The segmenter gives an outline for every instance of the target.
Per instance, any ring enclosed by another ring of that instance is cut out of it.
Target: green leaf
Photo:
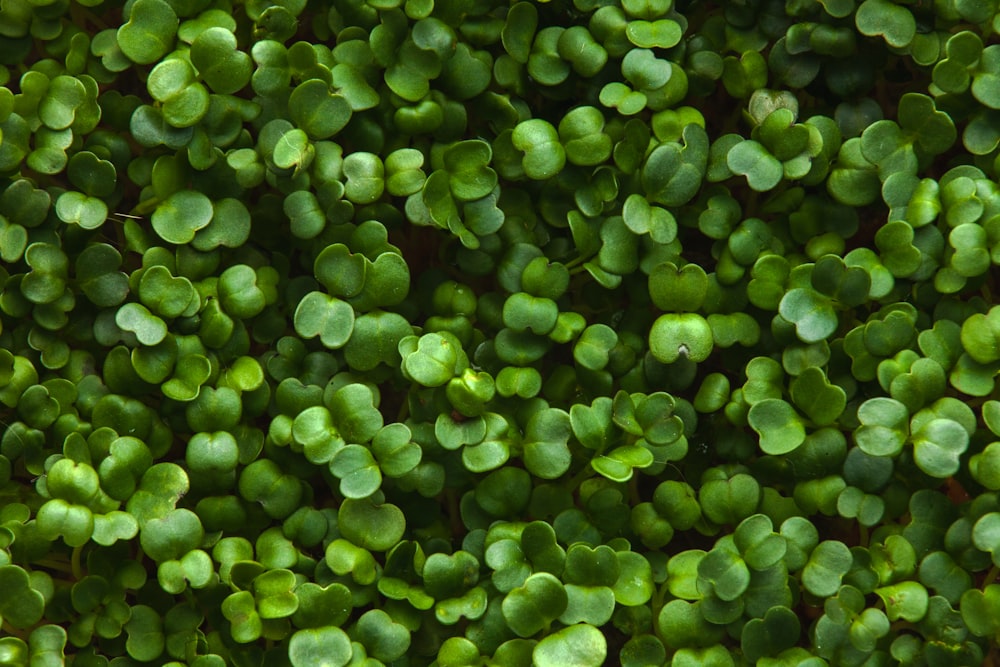
[[[928,606],[928,592],[920,583],[913,581],[908,581],[876,589],[875,593],[882,599],[886,609],[886,614],[891,622],[901,618],[907,621],[918,622],[923,619],[927,612]]]
[[[993,307],[987,314],[976,313],[965,319],[961,327],[961,338],[962,346],[970,357],[975,361],[982,364],[988,364],[1000,359],[1000,307]]]
[[[855,18],[856,25],[861,33],[870,36],[881,36],[890,46],[898,48],[906,47],[913,40],[917,30],[916,20],[911,12],[906,7],[895,4],[886,0],[865,0],[858,9]]]
[[[708,290],[709,281],[704,269],[696,264],[688,264],[679,269],[673,262],[666,262],[655,267],[649,276],[649,292],[654,304],[663,311],[696,311],[701,308]]]
[[[706,621],[701,608],[703,601],[691,602],[680,599],[670,601],[662,607],[657,617],[656,623],[660,636],[667,647],[671,649],[696,646],[710,646],[720,641],[723,636],[722,628]]]
[[[823,371],[817,367],[805,368],[791,384],[791,397],[796,406],[804,412],[806,416],[818,425],[824,426],[833,424],[842,413],[846,405],[846,393],[840,386],[830,383]]]
[[[588,624],[575,624],[546,636],[533,649],[532,662],[540,667],[596,667],[603,664],[607,656],[607,643],[603,633],[598,628]]]
[[[555,327],[559,311],[555,302],[550,299],[539,297],[535,297],[523,292],[519,292],[508,297],[504,304],[503,311],[503,323],[512,330],[519,332],[530,331],[535,334],[544,335],[549,333]]]
[[[842,578],[849,570],[853,561],[851,553],[847,546],[841,542],[831,540],[827,540],[818,544],[811,554],[802,574],[802,584],[810,593],[822,597],[831,597],[840,587]]]
[[[806,437],[803,421],[791,405],[781,399],[770,398],[754,403],[751,407],[747,417],[749,425],[760,435],[760,447],[765,453],[773,455],[787,454],[800,446]]]
[[[115,318],[116,324],[122,329],[133,333],[141,344],[149,346],[157,345],[167,336],[167,327],[163,320],[153,314],[142,304],[131,302],[123,305],[118,309]]]
[[[660,19],[655,21],[637,20],[629,21],[626,27],[626,34],[630,42],[641,48],[671,48],[679,42],[683,33],[681,26],[674,21],[667,19]]]
[[[760,502],[762,490],[757,480],[748,474],[740,472],[728,477],[720,470],[716,469],[713,476],[705,481],[699,490],[698,497],[705,518],[718,525],[737,524],[756,511]]]
[[[937,418],[929,421],[913,434],[914,460],[923,472],[937,478],[945,478],[956,473],[960,466],[960,458],[969,445],[969,433],[959,422],[945,418]]]
[[[347,303],[333,296],[319,292],[310,292],[301,301],[295,311],[294,318],[295,331],[305,338],[314,338],[319,337],[324,346],[331,349],[339,349],[347,343],[353,331],[355,319],[354,309]]]
[[[308,168],[311,164],[315,156],[315,148],[310,142],[308,135],[301,129],[292,129],[282,134],[275,143],[272,157],[275,167],[281,170],[291,170],[295,173]]]
[[[239,450],[236,439],[228,432],[222,431],[213,433],[197,433],[188,442],[185,458],[187,464],[193,471],[220,474],[231,472],[235,469],[238,462]]]
[[[514,147],[523,153],[522,164],[525,173],[530,179],[541,180],[552,178],[561,171],[566,161],[566,151],[560,142],[556,128],[543,119],[530,119],[520,123],[515,127],[511,136]]]
[[[349,636],[338,627],[327,626],[323,627],[298,630],[290,637],[288,649],[288,658],[293,667],[343,667],[350,662],[353,651]]]
[[[726,160],[729,168],[734,174],[745,176],[750,187],[755,190],[761,192],[773,189],[782,179],[784,172],[781,162],[767,151],[764,146],[754,140],[747,140],[733,146],[727,154]]]
[[[0,568],[0,584],[6,592],[0,604],[0,616],[14,628],[29,628],[41,620],[45,604],[45,599],[41,592],[32,587],[28,572],[19,566],[11,564],[2,564]]]
[[[90,540],[94,529],[94,522],[93,513],[86,507],[70,503],[60,498],[56,498],[46,502],[38,511],[36,519],[39,533],[51,541],[61,536],[66,544],[74,547],[81,546]]]
[[[522,585],[510,591],[504,599],[502,605],[503,616],[511,630],[520,637],[531,637],[540,631],[564,612],[568,603],[567,593],[561,582],[550,573],[535,573],[528,577]]]
[[[261,619],[275,619],[289,617],[297,610],[298,600],[293,592],[296,582],[295,574],[288,569],[273,569],[262,573],[254,578],[253,585],[255,604]]]
[[[128,21],[117,30],[118,44],[125,56],[139,64],[150,64],[157,61],[172,48],[178,24],[178,19],[171,5],[163,0],[137,0],[131,7]]]
[[[356,204],[369,204],[375,202],[382,196],[385,187],[384,174],[384,164],[376,154],[358,151],[350,154],[344,158],[343,167],[343,172],[347,179],[345,186],[345,194],[348,200]]]
[[[128,276],[119,270],[122,263],[122,257],[118,251],[110,245],[101,243],[94,243],[87,246],[77,257],[75,268],[77,283],[88,299],[96,305],[102,307],[116,306],[124,300],[129,291]]]
[[[220,247],[237,248],[243,245],[249,237],[251,229],[251,216],[249,211],[241,201],[233,198],[226,198],[212,201],[213,211],[212,217],[208,225],[197,231],[191,244],[195,249],[205,253]]]
[[[117,180],[117,174],[114,166],[110,161],[100,159],[93,153],[89,151],[82,151],[73,155],[67,166],[67,174],[73,184],[85,193],[90,198],[107,198],[114,191]]]
[[[340,627],[347,619],[352,607],[350,590],[343,584],[335,583],[322,587],[310,581],[297,586],[294,591],[299,600],[299,605],[292,617],[292,621],[296,627],[303,628],[322,629],[332,627]],[[325,530],[326,519],[322,518],[316,525]]]
[[[779,304],[778,310],[781,316],[795,325],[796,336],[805,343],[814,343],[825,339],[834,333],[839,325],[839,320],[828,298],[812,289],[798,287],[790,290],[783,296]]]
[[[252,67],[250,56],[238,49],[236,36],[229,29],[222,27],[210,27],[199,34],[192,44],[190,53],[191,61],[207,84],[215,93],[225,95],[236,93],[245,87],[250,82]]]
[[[340,478],[340,492],[346,498],[362,499],[372,495],[380,487],[382,479],[381,472],[377,463],[369,450],[363,446],[351,444],[337,450],[330,462],[330,470],[336,477]]]
[[[997,634],[1000,630],[1000,616],[996,615],[1000,607],[1000,584],[989,584],[982,589],[974,588],[968,590],[962,594],[960,605],[962,620],[974,635],[995,640]]]
[[[664,314],[658,317],[650,329],[649,338],[650,351],[656,359],[665,363],[672,363],[683,357],[695,362],[701,362],[708,358],[714,348],[712,330],[707,321],[700,315],[692,313],[684,314]]]
[[[288,516],[298,509],[302,494],[302,484],[298,478],[282,472],[278,465],[269,459],[259,459],[247,465],[241,472],[238,483],[238,489],[241,497],[248,501],[258,503],[269,517],[281,519]]]
[[[157,234],[165,241],[179,245],[189,243],[193,240],[197,231],[207,226],[213,217],[214,211],[211,200],[205,194],[192,190],[178,190],[158,205],[151,216],[152,225]]]
[[[914,136],[920,147],[932,154],[941,154],[951,147],[957,136],[953,120],[946,112],[937,109],[934,100],[928,96],[916,93],[907,93],[901,98],[898,113],[900,125]]]
[[[505,23],[501,32],[501,38],[504,49],[517,63],[526,64],[530,54],[531,46],[538,23],[538,13],[536,7],[531,2],[517,2],[507,12]]]
[[[346,126],[352,115],[351,106],[342,95],[332,92],[329,85],[318,79],[310,79],[299,84],[292,92],[288,102],[290,115],[293,122],[314,140],[331,138]]]
[[[583,166],[594,166],[603,163],[612,155],[612,138],[604,132],[605,120],[599,109],[591,106],[580,106],[567,113],[560,122],[558,128],[560,139],[564,146],[570,163]]]
[[[459,342],[451,333],[429,333],[419,337],[411,336],[402,339],[399,344],[399,349],[402,359],[402,367],[405,373],[424,386],[432,387],[441,386],[465,368],[468,364],[468,360]]]
[[[801,625],[797,616],[789,608],[778,606],[768,610],[763,618],[751,619],[743,628],[741,635],[741,647],[745,655],[750,659],[759,661],[766,656],[777,656],[797,643],[801,630]]]
[[[362,548],[377,551],[387,551],[401,539],[406,527],[405,515],[398,507],[390,503],[376,503],[369,499],[347,499],[341,504],[338,514],[338,523],[343,536]]]
[[[163,621],[160,615],[152,607],[145,605],[136,605],[131,608],[131,616],[125,625],[125,629],[128,636],[125,646],[129,656],[141,662],[154,661],[161,655],[165,647],[165,637],[163,631]]]
[[[201,304],[198,295],[190,281],[184,277],[173,277],[167,267],[160,265],[150,267],[144,272],[139,282],[139,295],[142,302],[160,317],[171,319],[186,313],[192,306],[197,309]]]
[[[723,601],[732,601],[738,599],[746,590],[750,582],[750,572],[739,554],[722,547],[717,547],[709,551],[700,561],[697,568],[700,589],[706,589]]]
[[[391,616],[382,610],[374,609],[364,613],[358,621],[356,628],[357,637],[373,658],[387,662],[397,660],[405,655],[411,644],[410,632],[404,625],[393,620]]]
[[[1000,64],[1000,49],[994,44],[984,49],[977,69],[979,70],[974,76],[971,87],[971,92],[976,99],[986,106],[992,109],[1000,109],[1000,77],[996,73],[998,64]]]
[[[647,448],[636,445],[619,447],[607,453],[593,458],[590,463],[596,471],[605,477],[614,481],[622,482],[630,480],[635,469],[640,469],[648,467],[654,463],[653,453]]]
[[[472,201],[489,195],[497,185],[497,173],[488,166],[492,158],[492,151],[489,144],[480,140],[468,140],[458,142],[447,149],[443,154],[444,166],[448,173],[451,193],[459,201]]]
[[[556,479],[569,469],[572,457],[568,444],[571,433],[570,417],[566,412],[555,408],[536,412],[528,422],[524,447],[525,464],[531,473],[545,479]]]
[[[140,534],[140,543],[145,553],[159,563],[170,560],[176,560],[199,546],[204,536],[204,530],[200,520],[194,512],[186,509],[174,509],[165,514],[162,518],[151,519],[142,526]]]
[[[705,130],[700,126],[692,124],[686,126],[682,133],[684,146],[671,142],[660,144],[648,155],[642,170],[642,183],[647,196],[650,200],[668,207],[678,207],[688,202],[694,197],[701,185],[707,166],[709,142]]]
[[[239,643],[249,643],[258,639],[261,635],[263,628],[262,620],[256,610],[252,592],[245,590],[233,593],[224,599],[221,606],[222,615],[231,623],[231,634],[234,640]]]
[[[863,452],[873,456],[894,456],[900,452],[909,434],[909,412],[904,404],[888,397],[875,397],[865,401],[858,409],[858,420],[862,423],[854,432],[854,439]]]

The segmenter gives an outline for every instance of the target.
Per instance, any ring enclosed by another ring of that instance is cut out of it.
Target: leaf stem
[[[82,546],[78,546],[73,549],[71,557],[71,570],[74,577],[77,581],[81,580],[83,577],[83,570],[81,562]]]
[[[458,496],[454,489],[447,489],[445,492],[445,498],[453,536],[460,538],[466,531],[462,521]]]
[[[68,566],[66,562],[61,560],[47,559],[34,561],[32,565],[65,574],[72,574],[72,568]]]
[[[410,396],[408,392],[400,402],[400,406],[397,413],[396,422],[403,423],[409,415],[409,404]]]
[[[581,470],[572,477],[569,482],[569,488],[572,490],[576,490],[582,483],[584,481],[592,476],[595,471],[589,460]],[[594,456],[600,456],[599,453]]]
[[[4,621],[0,623],[0,636],[8,637],[7,636],[19,638],[26,642],[27,638],[27,631],[13,628],[8,622]]]
[[[628,483],[628,492],[631,506],[635,506],[641,503],[642,499],[640,494],[638,480],[638,475],[633,469],[633,473]]]

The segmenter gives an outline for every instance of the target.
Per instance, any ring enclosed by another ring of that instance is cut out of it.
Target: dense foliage
[[[979,666],[996,659],[1000,622],[1000,305],[993,304],[1000,253],[1000,23],[996,0],[552,0],[128,0],[3,0],[0,20],[0,666],[533,665]]]

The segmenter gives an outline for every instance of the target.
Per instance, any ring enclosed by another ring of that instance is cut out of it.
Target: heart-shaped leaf
[[[347,499],[342,503],[338,513],[338,523],[343,536],[362,548],[377,551],[386,551],[400,540],[405,530],[406,524],[403,512],[395,505],[388,503],[377,504],[370,499]]]
[[[703,268],[696,264],[687,264],[680,268],[672,262],[666,262],[655,267],[649,276],[649,292],[654,304],[663,311],[696,311],[701,307],[707,293],[709,283],[708,278]]]
[[[778,310],[781,316],[795,325],[796,336],[805,343],[814,343],[825,339],[834,333],[839,325],[839,320],[829,299],[812,289],[798,287],[790,290],[783,296],[779,304]]]
[[[83,229],[91,230],[101,227],[107,220],[109,211],[106,202],[94,196],[89,196],[83,193],[71,191],[65,191],[56,199],[56,213],[63,222],[79,225]]]
[[[139,64],[150,64],[157,61],[172,48],[178,25],[178,18],[170,4],[162,0],[138,0],[132,5],[128,21],[118,29],[117,35],[119,47],[128,58]]]
[[[784,171],[781,163],[777,158],[770,154],[764,146],[754,140],[747,140],[733,146],[727,154],[726,159],[729,169],[735,174],[745,176],[750,187],[757,191],[767,191],[775,187],[783,177]]]
[[[747,417],[749,425],[760,435],[760,447],[765,453],[773,455],[786,454],[796,449],[805,439],[805,428],[802,420],[793,407],[785,401],[777,398],[769,398],[752,404]]]
[[[865,0],[858,9],[855,19],[856,24],[860,32],[869,36],[881,36],[890,46],[902,48],[908,45],[913,39],[917,30],[916,20],[911,12],[906,8],[884,0]]]
[[[698,125],[690,124],[685,127],[682,133],[683,146],[673,142],[664,143],[655,148],[648,156],[642,170],[642,183],[649,199],[669,207],[678,207],[690,201],[699,189],[707,166],[709,142],[705,130]]]
[[[206,195],[194,190],[181,190],[174,193],[158,205],[151,217],[152,226],[158,235],[167,242],[177,244],[186,244],[193,240],[196,232],[209,224],[214,213],[212,202]]]
[[[937,418],[930,421],[913,434],[914,459],[920,469],[929,475],[939,478],[945,478],[957,472],[960,466],[960,458],[967,448],[969,441],[969,432],[959,423],[951,419]]]
[[[405,655],[411,644],[410,632],[405,625],[397,622],[388,614],[382,610],[374,609],[364,613],[358,621],[356,628],[357,637],[373,658],[386,662],[391,662],[397,660]]]
[[[842,413],[846,405],[846,392],[840,387],[830,383],[823,371],[817,367],[811,367],[805,369],[791,384],[790,390],[792,399],[796,406],[804,412],[806,416],[818,425],[823,426],[833,424]]]
[[[249,83],[252,71],[251,57],[238,49],[236,37],[231,30],[224,27],[210,27],[200,33],[192,44],[190,53],[191,61],[207,84],[215,93],[225,95],[236,93]]]
[[[347,100],[341,95],[331,92],[329,85],[318,79],[310,79],[298,85],[292,92],[288,102],[291,119],[313,139],[326,139],[335,135],[346,126],[352,115],[352,109]]]
[[[344,346],[349,339],[353,330],[355,318],[354,309],[347,303],[335,297],[319,292],[311,292],[299,303],[294,315],[295,330],[305,338],[319,337],[322,343],[330,349],[337,349]]]
[[[503,615],[509,627],[520,637],[530,637],[560,616],[565,610],[569,600],[563,584],[555,577],[548,573],[537,573],[528,577],[523,584],[508,593],[502,604]]]

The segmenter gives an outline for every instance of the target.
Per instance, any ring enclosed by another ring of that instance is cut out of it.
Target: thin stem
[[[399,409],[397,415],[396,422],[403,423],[409,415],[409,401],[410,397],[408,392],[401,400]]]
[[[74,577],[78,581],[83,578],[83,570],[81,562],[82,546],[78,546],[73,549],[71,557],[71,570]]]
[[[628,483],[628,490],[630,502],[630,505],[634,507],[642,502],[639,490],[638,475],[634,472]]]
[[[668,592],[668,582],[663,582],[656,590],[652,598],[651,603],[653,614],[653,618],[657,617],[664,603],[664,599]]]
[[[25,641],[27,640],[27,636],[28,634],[26,630],[21,630],[14,628],[4,620],[0,625],[0,636],[9,637],[16,637]]]
[[[64,561],[51,559],[44,559],[42,560],[34,561],[33,565],[50,570],[69,575],[69,574],[73,574],[72,567]]]
[[[573,490],[577,489],[582,483],[584,481],[592,476],[595,472],[589,461],[577,474],[573,476],[569,482],[569,488]]]
[[[445,491],[445,497],[453,535],[459,538],[466,532],[462,521],[458,496],[454,489],[449,489]]]

